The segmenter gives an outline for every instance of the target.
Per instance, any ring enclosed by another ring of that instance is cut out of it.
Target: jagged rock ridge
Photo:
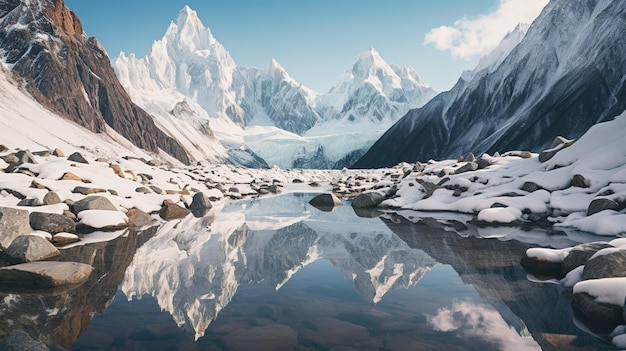
[[[598,0],[578,0],[572,1],[556,0],[550,2],[530,27],[521,42],[511,50],[508,56],[469,76],[471,80],[460,79],[450,91],[440,94],[421,108],[412,110],[385,133],[353,167],[364,168],[390,166],[402,161],[414,162],[455,157],[471,152],[475,154],[499,152],[515,149],[539,151],[548,147],[557,134],[577,139],[592,125],[618,115],[626,106],[626,86],[622,83],[626,71],[626,46],[624,42],[626,3],[618,1]]]

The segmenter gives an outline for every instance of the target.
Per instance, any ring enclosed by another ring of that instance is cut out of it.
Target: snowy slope
[[[234,150],[244,149],[251,154],[257,154],[269,164],[284,167],[327,168],[352,163],[335,164],[349,154],[354,162],[389,126],[410,109],[420,106],[435,95],[435,91],[425,83],[412,68],[390,65],[373,49],[361,54],[354,65],[327,94],[319,94],[297,82],[273,59],[266,68],[237,67],[230,55],[198,18],[195,12],[186,6],[180,12],[176,20],[172,22],[161,40],[156,41],[146,57],[140,58],[122,53],[113,63],[120,80],[136,103],[157,116],[157,124],[182,143],[195,160],[204,159],[215,162],[227,161]],[[187,104],[191,110],[184,119],[174,116],[170,113],[177,104]],[[263,134],[270,142],[259,138]]]
[[[626,74],[626,45],[622,42],[626,24],[622,19],[626,11],[626,2],[602,0],[551,1],[530,27],[522,40],[503,61],[497,60],[490,66],[481,71],[489,74],[477,74],[469,81],[461,80],[448,92],[442,93],[421,108],[411,111],[381,137],[355,167],[378,167],[408,161],[449,158],[467,154],[522,149],[537,151],[548,148],[555,136],[562,135],[568,138],[577,138],[593,125],[620,113],[626,106],[626,96],[623,78]]]
[[[29,149],[33,151],[50,150],[58,148],[67,154],[78,151],[96,156],[125,156],[129,155],[150,159],[154,156],[135,146],[129,141],[107,126],[105,133],[93,133],[81,126],[57,115],[42,106],[24,91],[17,88],[17,82],[11,80],[4,64],[0,64],[0,118],[0,127],[1,132],[0,143],[10,148]],[[176,164],[181,164],[171,157],[170,161]]]

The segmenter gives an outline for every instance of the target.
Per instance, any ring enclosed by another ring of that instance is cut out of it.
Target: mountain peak
[[[195,27],[205,29],[195,10],[191,9],[188,5],[185,5],[179,12],[176,22],[178,26],[182,27],[189,24],[193,25]]]

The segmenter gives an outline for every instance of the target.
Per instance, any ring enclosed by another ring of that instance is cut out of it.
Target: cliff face
[[[156,127],[151,116],[133,103],[117,79],[106,52],[94,37],[87,37],[77,16],[65,6],[63,0],[33,0],[29,1],[9,0],[0,0],[0,58],[23,82],[25,88],[38,102],[62,116],[81,125],[94,132],[105,132],[106,124],[139,147],[155,153],[160,149],[184,163],[190,163],[187,154],[183,147],[175,140]]]

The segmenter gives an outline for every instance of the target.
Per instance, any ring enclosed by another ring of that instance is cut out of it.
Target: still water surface
[[[603,350],[611,347],[577,327],[566,292],[559,285],[531,282],[518,262],[528,247],[549,243],[559,246],[575,244],[571,237],[507,228],[496,229],[507,233],[491,239],[479,238],[485,229],[461,226],[454,218],[434,220],[426,218],[419,220],[420,214],[385,215],[362,213],[357,216],[349,204],[325,213],[307,204],[314,194],[293,193],[275,197],[228,203],[201,218],[190,217],[138,235],[133,234],[94,246],[71,249],[76,261],[91,261],[96,270],[89,281],[78,289],[50,296],[4,295],[3,315],[12,320],[11,331],[22,322],[22,329],[48,344],[75,350],[488,350]]]

